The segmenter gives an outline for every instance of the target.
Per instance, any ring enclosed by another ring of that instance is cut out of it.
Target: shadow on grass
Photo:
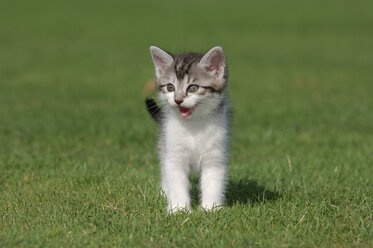
[[[274,201],[280,198],[281,196],[279,192],[273,191],[267,189],[263,186],[258,184],[257,182],[253,180],[243,179],[236,181],[232,179],[228,181],[226,195],[226,203],[228,206],[232,206],[236,204],[251,204],[252,206],[258,203],[264,203],[268,201]]]
[[[230,179],[227,184],[226,197],[226,206],[232,206],[236,204],[243,204],[245,205],[249,204],[253,206],[258,203],[264,203],[270,201],[274,201],[280,198],[281,196],[279,192],[273,191],[267,189],[263,186],[259,185],[256,181],[252,180],[245,179],[237,180]],[[200,176],[195,175],[190,176],[191,188],[190,190],[192,202],[192,208],[197,207],[200,203],[199,177]]]
[[[199,179],[200,179],[199,175],[195,174],[191,174],[189,178],[190,180],[190,187],[191,205],[192,208],[197,208],[197,207],[200,203],[200,196],[199,183]]]

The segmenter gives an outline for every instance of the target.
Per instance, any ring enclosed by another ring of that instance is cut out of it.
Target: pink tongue
[[[182,117],[185,118],[189,116],[190,116],[191,112],[192,112],[191,109],[180,107],[179,106],[179,110]]]

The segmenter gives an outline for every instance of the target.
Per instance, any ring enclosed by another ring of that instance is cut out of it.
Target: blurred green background
[[[325,246],[371,246],[373,234],[372,222],[373,128],[373,1],[169,1],[21,1],[0,0],[0,246],[7,246],[199,246]],[[174,53],[189,51],[206,51],[217,44],[224,48],[230,73],[229,92],[233,107],[232,142],[227,207],[215,214],[196,210],[191,214],[166,215],[164,199],[158,193],[159,172],[156,150],[156,126],[145,112],[143,87],[146,82],[154,77],[154,70],[148,48],[152,44]]]

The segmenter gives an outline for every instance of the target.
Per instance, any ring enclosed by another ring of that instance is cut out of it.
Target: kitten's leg
[[[175,212],[179,210],[185,209],[189,209],[190,205],[189,188],[189,180],[188,176],[189,170],[188,166],[185,162],[180,159],[172,158],[174,159],[169,158],[165,160],[162,171],[162,187],[167,197],[168,202],[168,206],[167,208],[169,212]]]
[[[202,207],[207,210],[213,209],[214,207],[218,207],[222,205],[224,200],[225,187],[226,167],[224,162],[220,161],[215,158],[205,161],[201,169],[201,180],[202,202]]]

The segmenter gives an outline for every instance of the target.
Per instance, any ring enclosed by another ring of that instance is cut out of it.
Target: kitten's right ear
[[[222,47],[216,46],[209,50],[203,57],[200,62],[200,63],[204,68],[207,71],[212,75],[218,78],[223,78],[225,73],[226,73],[226,62]]]
[[[150,50],[152,57],[156,70],[156,75],[157,79],[161,75],[163,71],[173,63],[173,59],[171,55],[159,48],[155,46],[150,46]]]

